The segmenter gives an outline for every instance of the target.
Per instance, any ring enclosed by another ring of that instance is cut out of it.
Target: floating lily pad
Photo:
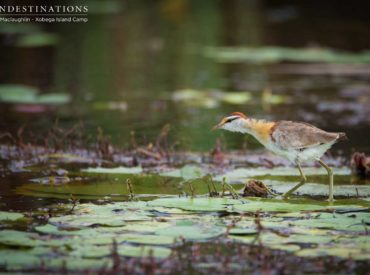
[[[59,224],[64,226],[77,227],[86,227],[94,225],[113,226],[121,226],[125,225],[124,217],[119,215],[111,213],[113,214],[111,216],[93,215],[87,215],[89,214],[81,215],[70,215],[52,218],[48,221],[51,223]]]
[[[36,99],[38,92],[37,88],[21,85],[0,85],[0,101],[10,103],[33,103],[37,100]]]
[[[23,214],[17,213],[12,212],[0,211],[0,221],[14,221],[24,217]]]
[[[251,93],[247,92],[226,92],[222,94],[221,100],[226,103],[235,105],[239,105],[244,104],[251,100],[252,96],[251,97]]]
[[[63,93],[53,93],[38,95],[39,90],[33,87],[26,86],[22,85],[12,85],[0,85],[0,101],[3,102],[17,104],[28,104],[53,105],[64,104],[70,102],[70,95]]]
[[[111,267],[112,263],[112,260],[108,258],[92,259],[86,259],[78,257],[74,257],[73,256],[69,257],[64,257],[52,258],[50,259],[44,258],[45,267],[47,268],[51,268],[55,269],[56,268],[60,269],[64,267],[68,270],[88,270],[95,269],[95,270],[103,268],[107,268]]]
[[[301,211],[305,211],[322,210],[326,208],[320,205],[291,203],[282,201],[262,200],[257,201],[249,201],[243,204],[235,205],[233,206],[235,211],[239,211],[254,212],[258,211],[267,212],[280,212]]]
[[[187,240],[194,240],[214,238],[219,236],[225,233],[225,229],[214,225],[177,225],[157,230],[156,233],[157,235],[174,237],[175,238],[183,238]]]
[[[0,252],[0,266],[4,266],[9,270],[21,270],[23,269],[35,267],[40,265],[42,260],[38,257],[29,253],[28,250],[22,251],[12,249],[1,249]]]
[[[65,104],[71,101],[71,97],[69,94],[59,93],[50,93],[48,94],[39,95],[37,103],[40,104]]]
[[[225,211],[228,209],[228,205],[234,205],[244,203],[240,200],[236,200],[224,198],[165,198],[161,199],[158,199],[148,202],[148,206],[160,206],[174,208],[178,208],[191,211]]]
[[[170,245],[174,243],[175,242],[175,238],[171,236],[161,235],[146,235],[140,234],[142,235],[136,234],[126,234],[121,237],[127,242],[136,244],[157,245]],[[164,229],[157,229],[156,233],[157,232]]]
[[[85,258],[100,258],[111,255],[112,253],[112,246],[110,245],[106,246],[108,245],[102,246],[103,245],[98,246],[94,245],[82,245],[77,247],[73,247],[73,251],[70,256],[75,256]]]
[[[82,169],[82,172],[91,173],[111,174],[139,174],[143,172],[143,171],[142,167],[138,166],[139,167],[122,167],[108,168],[100,167],[92,168]]]
[[[128,231],[139,232],[150,233],[154,233],[156,230],[168,227],[170,226],[170,223],[168,222],[145,221],[144,221],[140,222],[133,222],[127,223],[124,229]]]
[[[171,254],[171,249],[167,248],[152,246],[136,246],[120,245],[118,248],[118,254],[122,256],[133,257],[147,257],[151,256],[157,258],[166,258],[170,256]]]
[[[366,260],[370,259],[370,250],[366,251],[361,251],[360,249],[345,247],[333,247],[321,246],[319,247],[310,249],[306,249],[299,251],[298,250],[295,254],[298,256],[305,257],[319,257],[334,256],[344,258],[351,258],[355,260]]]
[[[283,61],[304,62],[342,63],[347,64],[370,63],[370,52],[355,53],[343,52],[322,48],[298,48],[276,47],[260,47],[256,48],[248,47],[207,47],[204,51],[205,56],[216,60],[219,62],[233,62],[231,63],[239,62],[262,63],[275,63]]]
[[[25,232],[13,230],[4,230],[0,231],[0,244],[7,246],[22,247],[32,247],[37,246],[40,242],[37,241],[37,234],[29,233],[30,232]]]

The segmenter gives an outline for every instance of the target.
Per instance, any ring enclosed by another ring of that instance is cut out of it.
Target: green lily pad
[[[91,245],[82,245],[77,247],[73,247],[73,252],[69,255],[84,258],[100,258],[111,255],[112,253],[112,247],[111,245],[105,246],[99,245],[101,246]]]
[[[160,235],[152,235],[126,234],[121,236],[126,242],[137,244],[156,245],[169,245],[174,244],[175,240],[175,238],[170,236]],[[163,229],[159,229],[155,232],[157,232]]]
[[[38,92],[37,88],[21,85],[12,85],[8,84],[10,85],[0,85],[0,101],[8,103],[35,103]]]
[[[74,227],[76,228],[81,227],[86,227],[94,225],[113,226],[124,226],[126,222],[124,221],[123,216],[117,215],[106,216],[98,215],[91,215],[85,214],[87,215],[70,215],[58,217],[51,218],[48,222],[58,224],[65,226]]]
[[[108,258],[92,259],[86,259],[78,257],[74,257],[70,256],[72,257],[62,257],[47,259],[49,258],[43,258],[45,265],[46,269],[47,268],[59,269],[65,266],[67,270],[88,270],[95,269],[95,270],[103,268],[107,268],[111,267],[112,263],[112,260]]]
[[[252,96],[251,97],[251,93],[247,92],[226,92],[225,94],[224,92],[221,98],[222,101],[229,104],[239,105],[244,104],[251,100]]]
[[[160,206],[174,208],[178,208],[191,211],[225,211],[228,209],[228,205],[232,205],[241,204],[243,201],[224,198],[164,198],[162,199],[158,199],[148,202],[148,206]]]
[[[40,243],[37,239],[38,235],[33,233],[19,231],[13,230],[3,230],[1,231],[0,232],[0,244],[7,246],[22,247],[32,247],[36,246]]]
[[[70,95],[63,93],[51,93],[39,95],[38,96],[39,90],[33,87],[26,86],[22,85],[13,85],[7,84],[9,85],[0,85],[0,101],[3,102],[17,104],[39,104],[48,105],[52,104],[55,105],[68,103],[70,100]]]
[[[14,221],[24,217],[24,215],[19,213],[9,212],[4,211],[0,211],[0,221]]]
[[[128,231],[138,232],[149,233],[154,233],[156,230],[168,227],[170,226],[170,223],[168,222],[145,221],[144,221],[140,222],[133,222],[127,223],[124,229]]]
[[[82,172],[91,173],[110,174],[139,174],[143,172],[143,171],[142,167],[138,166],[139,167],[122,167],[108,168],[100,167],[83,169],[81,170]]]
[[[345,247],[333,247],[321,246],[319,247],[310,249],[306,249],[299,251],[295,252],[296,255],[302,257],[320,257],[333,256],[343,258],[351,258],[355,260],[369,260],[370,258],[370,250],[364,251],[360,249]]]
[[[217,237],[225,233],[226,231],[225,229],[214,225],[201,225],[203,226],[197,225],[177,225],[157,230],[155,233],[162,236],[168,236],[176,238],[183,238],[187,240],[193,240],[208,239]]]
[[[136,246],[120,245],[118,248],[118,254],[122,256],[131,257],[147,257],[151,256],[157,258],[166,258],[170,256],[171,254],[171,249],[167,248],[152,246]]]
[[[263,212],[280,212],[301,211],[305,211],[322,210],[326,208],[320,205],[291,203],[282,201],[262,200],[257,201],[249,201],[243,204],[233,205],[235,211],[250,212],[262,211]]]
[[[256,48],[250,47],[207,47],[204,51],[204,56],[214,59],[219,62],[233,62],[231,63],[239,62],[262,63],[275,63],[283,61],[306,62],[313,62],[353,64],[364,63],[370,63],[370,52],[357,53],[341,52],[330,49],[320,48],[298,48],[276,47],[260,47]]]
[[[41,262],[40,258],[36,256],[31,254],[28,250],[21,251],[12,249],[1,249],[0,252],[0,266],[5,266],[7,270],[11,271],[12,270],[20,270],[33,267],[40,266]]]
[[[71,98],[69,94],[61,93],[47,93],[49,94],[44,94],[39,96],[38,98],[38,102],[36,103],[43,104],[65,104],[69,102],[70,102]]]

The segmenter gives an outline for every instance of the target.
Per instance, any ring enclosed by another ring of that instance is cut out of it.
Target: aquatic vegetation
[[[239,62],[262,63],[273,63],[285,61],[300,62],[315,62],[330,63],[359,64],[363,63],[366,64],[370,62],[370,53],[368,52],[356,53],[342,52],[324,48],[298,48],[276,47],[260,47],[256,48],[248,47],[208,47],[203,51],[206,57],[214,59],[219,62]]]
[[[90,203],[78,204],[72,213],[50,218],[47,224],[35,227],[32,233],[13,230],[0,230],[0,244],[6,249],[0,249],[0,253],[4,255],[12,249],[18,248],[15,252],[18,260],[4,256],[1,261],[6,264],[8,270],[19,270],[38,266],[41,260],[45,262],[45,268],[61,268],[64,261],[55,259],[56,255],[65,261],[69,269],[79,269],[83,267],[72,264],[79,259],[89,268],[99,268],[110,262],[113,239],[116,243],[118,256],[167,258],[185,241],[202,241],[227,238],[231,241],[263,246],[272,249],[292,252],[301,257],[311,257],[327,255],[358,260],[370,260],[370,243],[367,237],[368,227],[370,223],[369,203],[364,201],[362,205],[349,205],[344,201],[338,201],[333,206],[326,203],[301,200],[296,202],[262,199],[240,199],[198,197],[194,198],[162,198],[151,201],[119,202],[100,205]],[[69,210],[71,205],[62,205],[62,209]],[[100,263],[88,259],[104,259]],[[230,214],[220,216],[216,214],[226,213]]]
[[[39,92],[37,88],[21,85],[0,85],[0,102],[15,104],[28,104],[51,105],[55,105],[68,103],[71,99],[70,94],[60,93],[50,93],[46,94],[38,95]]]

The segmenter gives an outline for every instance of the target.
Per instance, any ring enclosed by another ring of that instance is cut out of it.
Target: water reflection
[[[168,123],[172,125],[172,141],[178,142],[180,149],[195,150],[210,150],[218,134],[211,133],[209,129],[222,116],[233,111],[242,111],[254,116],[275,119],[305,120],[328,130],[348,131],[350,142],[338,146],[347,150],[369,150],[369,145],[364,135],[369,134],[367,115],[369,111],[369,74],[332,76],[324,73],[316,75],[281,73],[279,67],[241,63],[221,64],[201,54],[206,46],[260,46],[273,45],[303,47],[310,45],[328,46],[345,50],[362,50],[370,48],[369,29],[364,27],[368,21],[362,9],[322,9],[314,3],[278,3],[270,1],[226,1],[164,0],[160,1],[112,1],[113,8],[105,8],[106,13],[96,12],[105,10],[95,2],[87,24],[66,24],[36,25],[43,31],[57,34],[61,40],[56,46],[27,48],[14,46],[19,35],[5,31],[8,26],[1,25],[0,82],[25,84],[38,87],[43,92],[69,92],[73,97],[73,102],[66,106],[55,108],[47,113],[33,114],[15,112],[10,106],[1,105],[2,120],[0,130],[14,132],[23,124],[37,132],[44,132],[58,117],[62,125],[68,127],[79,121],[83,121],[89,134],[94,135],[97,127],[102,126],[105,133],[111,135],[114,143],[128,145],[130,132],[134,130],[141,142],[152,141],[162,126]],[[253,100],[243,105],[222,104],[218,107],[210,109],[182,105],[171,101],[171,92],[186,88],[202,90],[252,91]],[[274,94],[291,96],[293,101],[264,107],[261,103],[261,92],[269,86]],[[241,136],[224,134],[230,148],[240,148],[245,138]],[[128,108],[111,110],[97,107],[112,101],[124,102]],[[359,87],[364,91],[351,98],[343,96],[343,90],[355,91]],[[352,110],[340,108],[342,104],[350,101],[355,104]],[[249,148],[259,147],[255,142],[249,141]],[[320,17],[312,17],[320,9]],[[329,7],[329,3],[321,3],[325,7]]]

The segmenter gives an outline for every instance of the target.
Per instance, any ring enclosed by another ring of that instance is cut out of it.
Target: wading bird
[[[307,181],[300,164],[309,161],[318,161],[327,171],[329,178],[329,201],[333,201],[333,171],[326,163],[321,160],[322,155],[334,144],[338,141],[346,139],[345,133],[335,133],[327,132],[307,123],[288,121],[280,121],[276,122],[261,120],[250,118],[239,112],[235,112],[221,120],[213,129],[223,129],[234,132],[238,132],[252,135],[255,138],[265,147],[277,155],[287,159],[298,167],[301,177],[300,182],[282,196],[287,198]]]

